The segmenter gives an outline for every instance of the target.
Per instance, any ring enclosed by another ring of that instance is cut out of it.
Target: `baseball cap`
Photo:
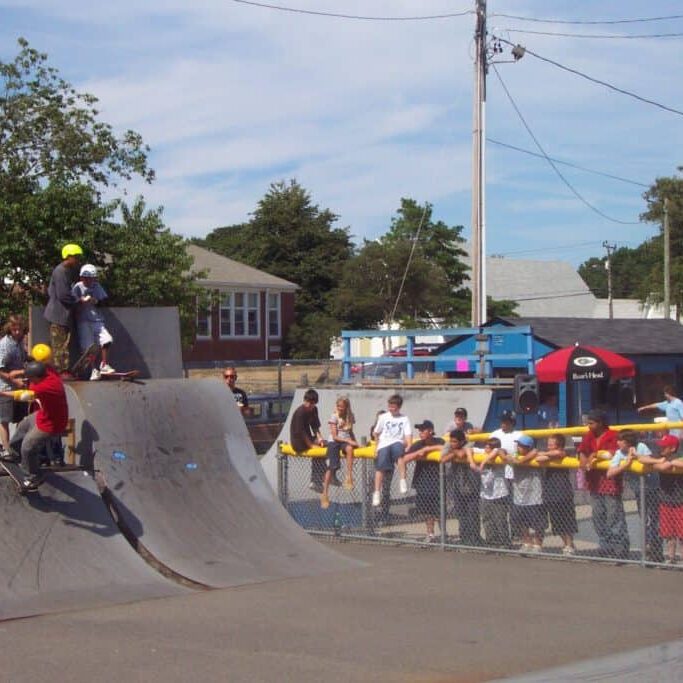
[[[516,417],[514,412],[507,410],[500,415],[500,421],[509,421],[514,423],[516,421]]]
[[[416,429],[418,430],[429,429],[433,431],[434,429],[434,425],[432,421],[428,420],[424,420],[423,422],[415,425]]]
[[[593,409],[588,412],[587,416],[588,420],[603,424],[603,425],[607,426],[608,422],[607,414],[604,410],[598,409]]]
[[[458,416],[467,417],[467,413],[466,409],[462,407],[455,408],[454,415]]]
[[[655,442],[657,446],[665,448],[674,448],[676,451],[679,447],[680,443],[679,439],[675,436],[670,434],[666,434],[659,439]]]
[[[534,440],[530,435],[522,434],[516,439],[516,443],[524,447],[534,447]]]

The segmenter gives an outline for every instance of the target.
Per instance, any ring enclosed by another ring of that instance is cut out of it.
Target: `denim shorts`
[[[375,469],[381,471],[393,471],[395,465],[397,461],[404,453],[404,446],[403,442],[395,442],[378,450],[376,454]]]

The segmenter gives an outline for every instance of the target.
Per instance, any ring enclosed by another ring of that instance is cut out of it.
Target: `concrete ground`
[[[343,543],[334,546],[344,554],[368,562],[363,568],[315,578],[292,579],[125,605],[0,623],[0,637],[3,644],[1,679],[14,682],[83,681],[171,682],[176,681],[358,681],[465,682],[511,676],[671,641],[683,637],[683,574],[676,571],[459,552]]]

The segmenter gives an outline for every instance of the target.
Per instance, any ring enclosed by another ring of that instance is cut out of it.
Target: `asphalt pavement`
[[[367,564],[326,575],[287,579],[0,623],[3,646],[2,679],[9,681],[142,681],[146,683],[182,681],[386,681],[483,681],[537,671],[678,640],[683,636],[683,573],[677,571],[505,556],[414,548],[338,543],[333,548]]]

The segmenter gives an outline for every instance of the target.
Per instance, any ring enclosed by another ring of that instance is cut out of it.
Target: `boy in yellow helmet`
[[[78,276],[78,267],[83,254],[82,248],[76,244],[67,244],[62,249],[62,261],[52,272],[48,288],[49,299],[44,314],[50,325],[50,335],[55,369],[60,373],[66,374],[69,366],[69,344],[72,326],[72,314],[77,302],[72,293],[72,287]]]

